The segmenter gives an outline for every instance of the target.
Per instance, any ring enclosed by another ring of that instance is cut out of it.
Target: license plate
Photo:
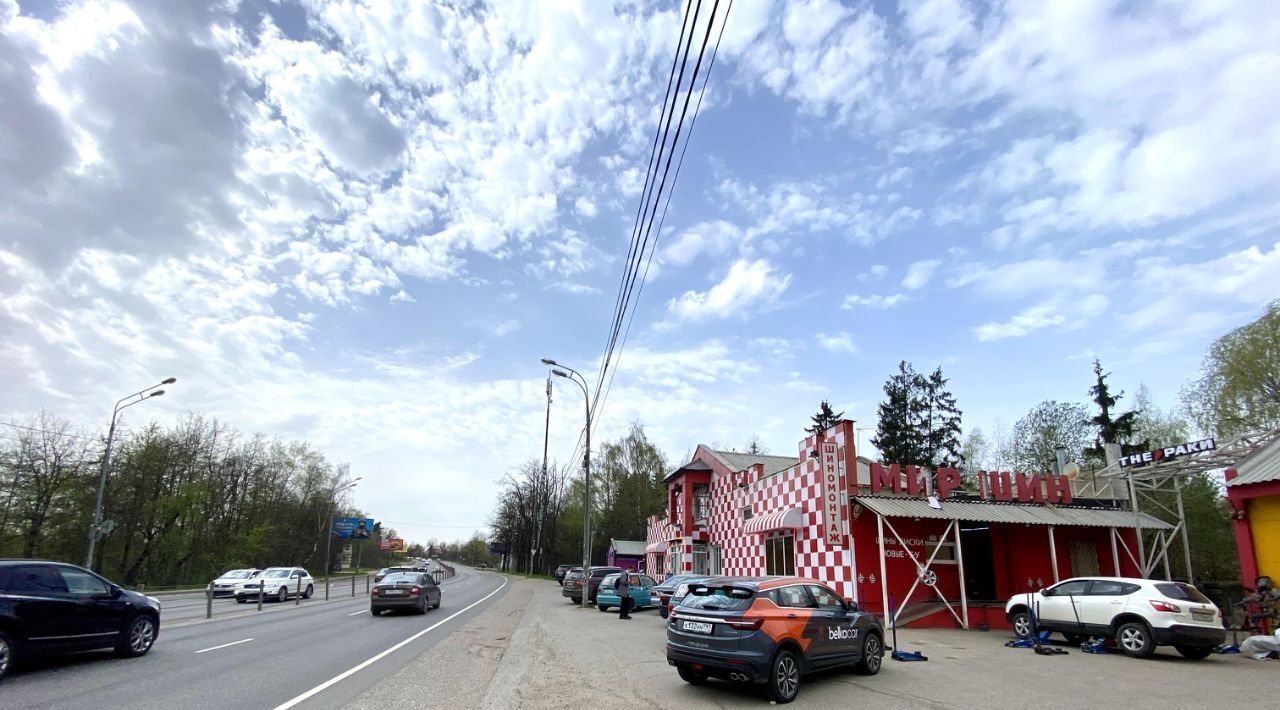
[[[1191,612],[1193,620],[1200,621],[1210,622],[1214,620],[1215,616],[1214,612],[1200,609],[1193,609]]]
[[[405,592],[401,590],[387,590],[382,594],[389,596],[401,596],[405,594]]]
[[[713,623],[687,621],[683,621],[681,629],[685,631],[702,634],[713,634]]]

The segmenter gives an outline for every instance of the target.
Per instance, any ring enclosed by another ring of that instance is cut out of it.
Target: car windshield
[[[1155,585],[1156,590],[1166,597],[1173,599],[1205,604],[1211,603],[1211,600],[1204,596],[1201,592],[1191,585],[1184,583],[1170,582],[1172,583],[1159,583]]]
[[[751,603],[755,593],[751,590],[739,587],[716,587],[694,586],[680,604],[680,608],[714,611],[722,610],[729,611],[739,611],[747,609]]]
[[[229,579],[247,579],[252,577],[254,573],[250,570],[233,570],[222,575],[222,578]]]
[[[261,575],[268,578],[277,578],[288,577],[291,570],[281,569],[279,570],[268,570]]]
[[[417,583],[421,577],[417,574],[401,573],[395,573],[389,575],[382,580],[383,583],[388,584],[408,584]]]

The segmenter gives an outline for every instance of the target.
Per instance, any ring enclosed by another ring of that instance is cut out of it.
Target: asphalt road
[[[291,601],[267,613],[247,612],[166,626],[167,613],[162,611],[161,634],[149,655],[136,659],[116,659],[108,652],[40,660],[21,668],[0,687],[0,706],[9,707],[64,709],[115,707],[146,708],[215,708],[222,710],[301,707],[312,708],[339,708],[429,648],[503,596],[508,582],[503,576],[458,567],[457,576],[442,582],[442,606],[423,615],[396,613],[373,617],[368,612],[368,597],[334,597],[326,604],[321,596],[295,606]]]
[[[205,618],[207,603],[205,594],[200,592],[173,594],[163,594],[156,597],[161,601],[163,614],[162,623],[173,623]],[[233,597],[221,597],[213,599],[213,615],[215,619],[228,614],[257,613],[256,601],[244,604],[237,603]],[[330,600],[352,599],[352,580],[345,578],[340,581],[330,580]],[[324,601],[323,578],[316,579],[313,600],[302,600],[301,606],[309,605],[315,600]],[[283,606],[295,607],[295,599],[291,597],[285,604],[281,605],[271,597],[263,601],[263,610],[273,610]],[[365,598],[367,594],[367,585],[364,577],[357,577],[355,581],[355,598]]]

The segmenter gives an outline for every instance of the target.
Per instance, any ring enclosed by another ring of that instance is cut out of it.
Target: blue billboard
[[[334,518],[332,528],[334,535],[344,539],[367,539],[372,538],[375,524],[374,519],[356,518]]]

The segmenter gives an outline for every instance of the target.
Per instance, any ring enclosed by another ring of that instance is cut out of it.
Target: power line
[[[49,435],[63,436],[73,438],[96,441],[98,437],[93,437],[32,427],[4,421],[0,421],[0,425],[3,425],[22,430]]]

